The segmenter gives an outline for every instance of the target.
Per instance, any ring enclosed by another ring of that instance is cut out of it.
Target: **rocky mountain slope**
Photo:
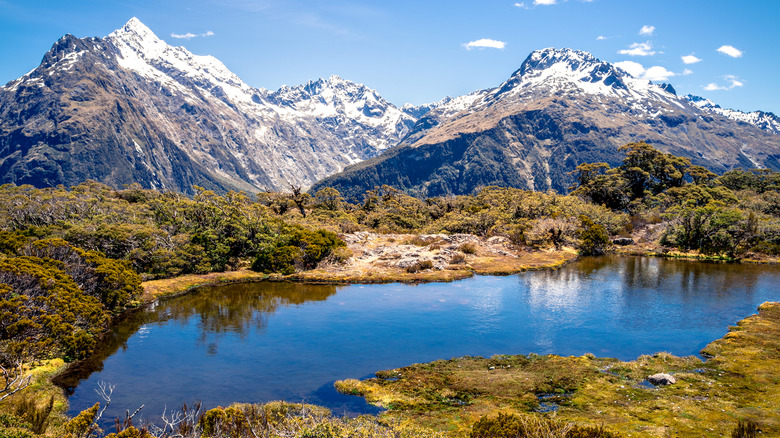
[[[747,112],[731,109],[723,108],[710,100],[690,94],[683,96],[683,98],[695,106],[707,112],[720,115],[736,121],[749,124],[771,133],[780,134],[780,117],[770,112],[759,111]]]
[[[497,87],[425,105],[396,107],[371,89],[336,76],[274,91],[248,86],[218,60],[166,44],[135,17],[105,38],[77,38],[68,34],[55,43],[36,69],[0,88],[0,183],[31,184],[38,186],[73,185],[91,178],[117,187],[135,182],[150,188],[192,192],[194,184],[216,190],[289,190],[291,186],[306,187],[353,164],[343,173],[314,186],[335,185],[341,192],[360,194],[376,185],[391,184],[421,195],[470,192],[478,186],[493,184],[530,188],[565,190],[573,178],[567,173],[583,161],[619,162],[615,147],[631,141],[642,140],[720,171],[736,167],[778,167],[778,118],[770,113],[746,113],[723,109],[701,98],[676,96],[672,88],[653,85],[580,51],[547,49],[534,52],[506,82]]]
[[[139,181],[145,187],[191,192],[193,184],[219,190],[237,189],[253,192],[264,189],[288,190],[291,185],[306,187],[315,181],[396,145],[417,119],[395,107],[371,89],[334,76],[295,87],[286,87],[274,92],[248,86],[214,57],[194,55],[181,47],[171,47],[135,18],[105,38],[77,38],[68,34],[55,43],[36,69],[0,88],[0,183],[31,184],[38,186],[73,185],[90,178],[116,186]]]
[[[672,89],[635,78],[626,72],[587,53],[568,49],[546,49],[532,52],[514,74],[498,87],[469,94],[437,104],[421,117],[402,141],[405,145],[353,166],[314,185],[313,190],[326,186],[335,187],[347,196],[356,197],[368,189],[384,184],[392,185],[413,194],[427,196],[470,193],[480,186],[497,185],[533,189],[566,191],[575,179],[570,173],[579,163],[604,161],[617,166],[622,158],[617,152],[617,147],[630,142],[645,141],[664,151],[691,158],[692,162],[720,172],[738,167],[780,169],[780,136],[700,107],[674,94]]]

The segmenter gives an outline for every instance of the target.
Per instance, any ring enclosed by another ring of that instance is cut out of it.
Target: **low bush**
[[[477,245],[471,242],[467,242],[459,246],[458,250],[465,254],[469,254],[471,255],[476,254],[477,250]]]
[[[745,420],[739,420],[737,425],[731,434],[731,438],[756,438],[760,431],[757,423],[749,419]]]
[[[274,244],[268,245],[259,252],[252,265],[252,270],[268,273],[276,272],[285,275],[293,274],[297,269],[314,269],[318,263],[328,257],[338,248],[346,248],[345,244],[335,233],[322,229],[314,231],[295,225],[289,227],[279,236]],[[341,257],[349,257],[346,252],[340,252]]]
[[[407,267],[406,270],[409,273],[416,273],[424,270],[433,269],[433,262],[430,260],[424,260],[415,263]]]
[[[463,254],[454,254],[451,258],[449,263],[452,264],[462,264],[466,262],[466,256]]]

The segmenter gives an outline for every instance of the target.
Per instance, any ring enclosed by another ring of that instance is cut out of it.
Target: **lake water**
[[[59,380],[70,389],[70,414],[75,414],[101,400],[94,391],[101,380],[115,386],[111,406],[104,415],[105,425],[144,404],[140,416],[155,422],[164,410],[201,400],[206,408],[238,402],[302,401],[329,406],[336,414],[377,413],[360,398],[340,395],[332,388],[334,380],[367,377],[376,371],[452,357],[526,353],[573,355],[588,353],[627,360],[665,350],[676,355],[695,355],[708,343],[723,336],[736,321],[756,312],[756,307],[764,301],[780,301],[780,269],[776,266],[720,264],[633,257],[585,258],[554,271],[530,272],[508,277],[480,276],[452,283],[330,286],[281,283],[258,283],[206,288],[129,315],[115,327],[111,338],[94,357]]]

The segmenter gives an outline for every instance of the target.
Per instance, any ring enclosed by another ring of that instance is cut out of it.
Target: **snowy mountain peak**
[[[572,82],[585,91],[596,92],[605,92],[611,89],[626,89],[625,78],[631,76],[607,62],[601,61],[588,52],[569,49],[546,48],[532,52],[526,59],[505,85],[510,88],[522,83],[529,84],[538,84],[542,82],[563,84]]]
[[[402,111],[383,98],[374,90],[362,84],[343,79],[335,74],[326,79],[319,79],[294,87],[284,86],[274,93],[270,94],[269,99],[281,107],[323,119],[346,116],[365,124],[382,130],[388,133],[395,132],[405,133],[408,127],[417,119]],[[382,144],[382,148],[388,147]]]
[[[168,45],[164,41],[157,37],[157,35],[137,18],[133,17],[122,27],[109,34],[109,38],[120,41],[136,50],[143,51],[158,51]]]
[[[702,97],[690,94],[688,94],[683,97],[691,103],[700,108],[719,108],[721,107],[710,100]]]
[[[551,48],[532,51],[523,63],[518,71],[521,75],[528,74],[533,70],[545,70],[550,68],[557,64],[567,64],[572,71],[577,70],[584,64],[602,63],[590,53],[566,48],[561,49]]]
[[[780,117],[770,112],[759,111],[747,112],[732,109],[724,108],[710,100],[696,95],[689,94],[682,97],[694,106],[706,112],[720,115],[739,122],[747,123],[774,134],[780,134]]]
[[[212,56],[202,56],[193,54],[183,47],[170,46],[158,37],[138,19],[133,17],[121,28],[111,33],[106,39],[117,48],[117,63],[125,69],[133,71],[146,78],[181,90],[194,86],[206,91],[221,99],[249,104],[262,101],[261,95],[266,94],[265,90],[253,88],[244,83],[221,62]]]

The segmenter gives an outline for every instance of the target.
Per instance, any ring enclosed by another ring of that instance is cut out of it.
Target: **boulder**
[[[669,374],[665,373],[659,373],[647,377],[646,380],[654,385],[658,386],[662,386],[669,385],[676,383],[675,377]]]
[[[624,237],[620,237],[612,239],[612,243],[616,245],[623,246],[634,244],[634,240],[632,238]]]

